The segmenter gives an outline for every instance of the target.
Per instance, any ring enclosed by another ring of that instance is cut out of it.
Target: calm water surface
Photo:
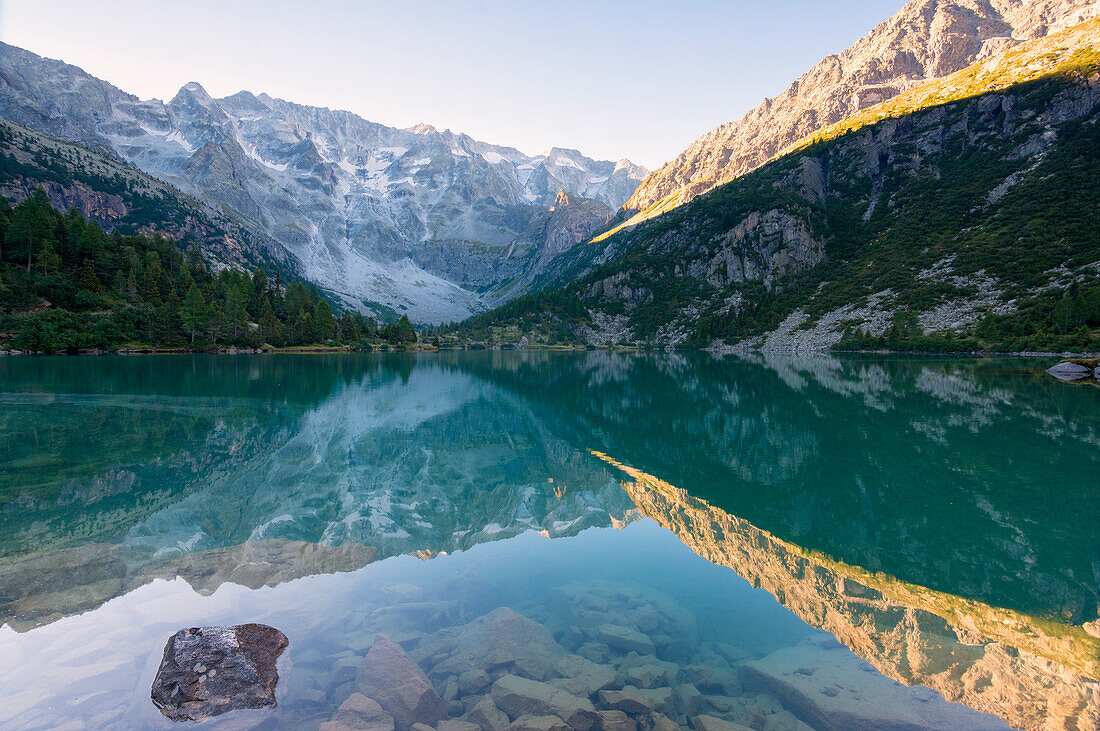
[[[165,640],[180,627],[258,621],[280,628],[291,641],[279,664],[278,708],[230,713],[203,723],[207,728],[318,728],[353,692],[355,672],[378,632],[391,636],[426,671],[456,719],[490,692],[458,686],[462,670],[517,671],[491,665],[484,626],[517,612],[543,657],[529,673],[583,695],[558,661],[575,655],[610,670],[616,680],[685,728],[701,713],[760,729],[851,728],[1100,728],[1100,501],[1100,389],[1056,383],[1035,361],[1003,359],[776,357],[725,358],[668,354],[445,353],[418,355],[198,356],[0,359],[0,722],[3,728],[170,728],[148,698]],[[633,652],[607,638],[609,623],[643,636]]]

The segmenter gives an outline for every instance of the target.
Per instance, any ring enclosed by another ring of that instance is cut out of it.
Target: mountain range
[[[141,100],[73,66],[4,44],[0,48],[0,117],[35,131],[113,155],[235,219],[257,239],[275,241],[289,254],[299,274],[328,292],[346,307],[374,312],[384,317],[406,314],[420,323],[456,320],[522,292],[534,272],[555,255],[602,229],[648,171],[624,159],[617,162],[591,160],[576,150],[553,148],[537,157],[424,124],[402,130],[371,122],[349,112],[306,106],[244,91],[214,100],[198,83],[188,83],[168,102]]]
[[[430,324],[473,318],[456,331],[458,340],[524,344],[562,342],[815,348],[942,335],[959,347],[1078,348],[1087,347],[1100,320],[1095,224],[1095,105],[1098,3],[1091,0],[913,0],[851,47],[822,60],[777,97],[705,135],[653,174],[627,160],[597,161],[560,147],[534,156],[424,124],[398,130],[346,113],[243,92],[215,100],[197,83],[186,84],[171,101],[141,100],[68,64],[0,45],[0,111],[6,153],[0,191],[17,199],[43,184],[57,207],[74,206],[109,227],[124,224],[197,239],[215,265],[275,265],[315,284],[340,307]],[[107,199],[95,171],[122,165],[131,171],[121,176],[173,200],[170,226],[152,220],[146,193],[112,189]],[[49,152],[49,165],[20,147],[24,143]]]

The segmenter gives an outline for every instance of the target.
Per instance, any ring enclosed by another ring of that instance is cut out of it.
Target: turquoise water
[[[314,728],[330,719],[352,690],[354,672],[378,631],[398,639],[460,718],[483,694],[457,692],[453,661],[441,660],[440,638],[467,637],[478,619],[507,606],[551,634],[550,654],[567,653],[601,665],[683,727],[701,713],[754,727],[1095,728],[1100,721],[1098,606],[1100,602],[1100,389],[1062,384],[1044,375],[1039,362],[1020,359],[761,357],[716,359],[702,354],[484,353],[44,358],[0,358],[0,650],[0,726],[19,728],[169,728],[147,697],[166,638],[181,627],[260,620],[281,629],[291,641],[281,661],[277,709],[228,713],[203,726]],[[653,651],[634,658],[600,641],[598,627],[609,622],[647,634]],[[703,701],[685,701],[686,685],[699,686]],[[701,668],[726,680],[704,683]]]

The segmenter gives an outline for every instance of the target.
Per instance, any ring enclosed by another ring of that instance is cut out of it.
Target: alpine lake
[[[169,719],[151,702],[150,691],[168,639],[181,628],[260,622],[282,631],[290,642],[278,660],[277,705],[211,716],[200,728],[377,728],[355,713],[368,653],[382,635],[423,672],[446,710],[427,721],[435,728],[558,728],[576,708],[593,728],[800,729],[1097,729],[1100,717],[1100,387],[1064,384],[1042,373],[1049,361],[1010,358],[612,353],[599,351],[317,355],[12,357],[0,359],[0,723],[4,729],[131,729],[196,727]]]

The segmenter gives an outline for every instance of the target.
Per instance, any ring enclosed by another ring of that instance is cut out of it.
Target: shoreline
[[[76,351],[57,351],[49,353],[41,351],[23,351],[15,349],[0,349],[0,356],[70,357],[116,355],[250,355],[384,353],[483,352],[605,352],[628,353],[663,352],[704,352],[718,358],[728,355],[838,355],[843,354],[864,355],[961,356],[984,357],[994,356],[1007,357],[1079,359],[1100,359],[1100,353],[1092,352],[1007,351],[928,351],[906,350],[796,350],[720,349],[702,348],[680,349],[633,347],[628,348],[555,346],[551,347],[527,347],[523,348],[492,346],[470,347],[455,347],[427,345],[405,346],[382,345],[377,347],[356,348],[318,345],[277,348],[221,348],[201,349],[179,348],[126,347],[115,350],[84,349]]]

